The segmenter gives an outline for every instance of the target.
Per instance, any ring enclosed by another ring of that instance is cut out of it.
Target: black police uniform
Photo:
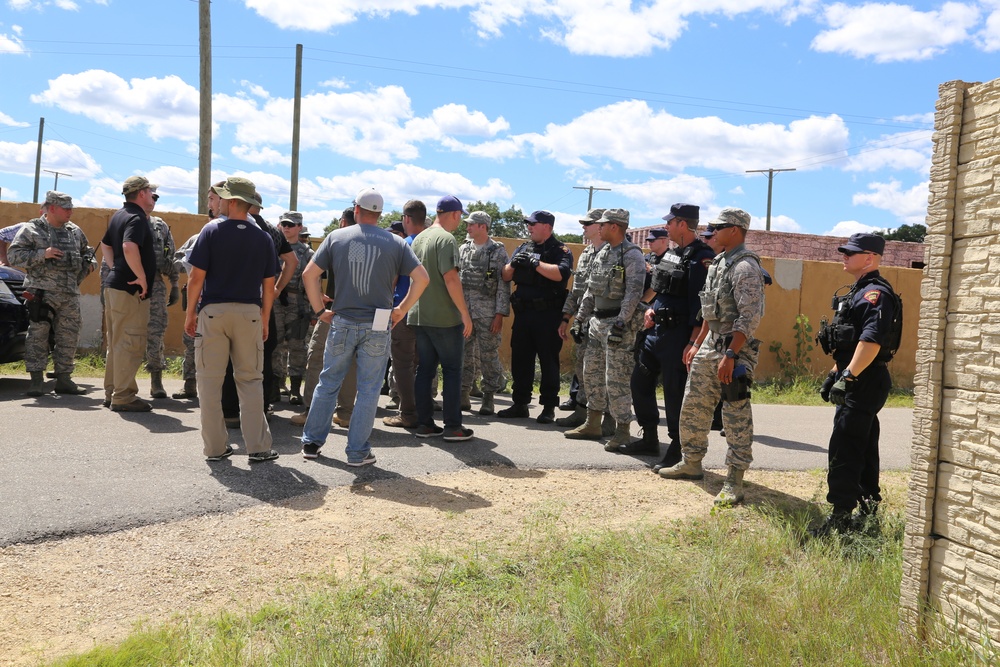
[[[511,297],[511,306],[514,312],[511,339],[511,373],[513,382],[512,397],[514,405],[527,405],[532,401],[536,356],[541,371],[540,404],[544,407],[555,407],[558,403],[560,384],[560,354],[562,343],[558,330],[562,320],[562,310],[567,294],[567,281],[572,272],[573,253],[560,241],[553,236],[540,245],[528,240],[515,251],[514,256],[524,252],[533,256],[541,263],[558,265],[562,280],[553,281],[541,276],[535,269],[528,266],[515,266],[513,278],[516,288]]]
[[[863,511],[872,511],[880,500],[878,443],[880,431],[878,413],[884,405],[891,387],[891,378],[885,363],[891,355],[886,346],[891,324],[895,315],[896,299],[891,289],[875,270],[862,276],[842,300],[831,326],[842,333],[832,343],[832,352],[838,371],[848,368],[859,341],[873,342],[882,346],[876,359],[851,382],[843,405],[836,407],[833,431],[829,442],[828,500],[833,506],[835,514],[849,515],[860,501]]]
[[[701,325],[699,293],[706,279],[708,266],[716,253],[698,238],[687,246],[668,250],[652,267],[649,286],[657,292],[651,307],[656,315],[654,329],[648,330],[637,356],[637,362],[631,377],[631,390],[636,419],[643,429],[656,429],[659,419],[656,397],[656,385],[662,381],[664,393],[664,407],[670,444],[668,454],[673,450],[680,454],[679,417],[688,372],[683,362],[683,352],[691,337],[692,329]]]

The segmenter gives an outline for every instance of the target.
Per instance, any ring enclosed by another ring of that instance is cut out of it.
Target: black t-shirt
[[[114,260],[113,265],[104,286],[136,294],[140,286],[127,284],[137,277],[128,264],[123,249],[124,242],[132,242],[138,246],[143,269],[146,276],[147,289],[151,287],[156,276],[156,261],[153,236],[147,214],[139,205],[132,202],[125,202],[124,206],[112,216],[102,242],[112,248]]]

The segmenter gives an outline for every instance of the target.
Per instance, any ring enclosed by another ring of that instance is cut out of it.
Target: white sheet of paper
[[[391,309],[376,309],[373,321],[372,328],[373,331],[385,331],[389,330]]]

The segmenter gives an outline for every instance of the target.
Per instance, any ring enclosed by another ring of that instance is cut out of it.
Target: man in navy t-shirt
[[[272,439],[263,410],[263,345],[269,334],[268,322],[274,298],[274,287],[277,264],[272,239],[247,216],[254,199],[255,185],[247,179],[230,177],[224,186],[212,188],[222,199],[221,208],[226,220],[213,220],[203,228],[193,246],[189,258],[188,305],[185,322],[185,332],[195,339],[195,359],[205,457],[210,461],[218,461],[232,455],[222,411],[222,386],[230,359],[240,403],[241,429],[251,463],[272,460],[279,456],[271,449]]]

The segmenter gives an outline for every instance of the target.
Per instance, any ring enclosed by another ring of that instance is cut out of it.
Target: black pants
[[[846,396],[845,405],[837,407],[829,447],[828,494],[827,499],[837,512],[852,512],[860,499],[880,502],[878,442],[880,433],[880,426],[877,414],[884,405],[891,387],[891,379],[885,364],[877,363],[866,369],[854,382],[854,387]]]
[[[264,343],[263,376],[263,391],[265,408],[268,404],[268,398],[273,390],[274,380],[272,365],[272,355],[278,344],[274,311],[272,309],[269,320],[268,330],[269,334],[267,339]],[[224,418],[238,418],[240,414],[239,400],[233,375],[233,368],[230,360],[227,368],[222,390],[222,406]]]
[[[690,337],[690,328],[682,326],[665,329],[659,328],[646,336],[637,356],[637,362],[632,374],[630,384],[634,410],[638,424],[644,428],[655,428],[659,421],[658,407],[656,403],[656,386],[662,381],[664,396],[664,411],[670,444],[679,443],[679,420],[688,371],[683,362],[683,353]]]
[[[561,309],[555,308],[547,310],[526,310],[516,313],[513,321],[511,339],[511,373],[513,381],[512,398],[515,404],[528,404],[532,401],[535,372],[535,363],[536,357],[541,371],[540,392],[540,404],[545,407],[555,407],[558,403],[558,398],[560,387],[560,355],[562,340],[557,333],[562,320]]]

